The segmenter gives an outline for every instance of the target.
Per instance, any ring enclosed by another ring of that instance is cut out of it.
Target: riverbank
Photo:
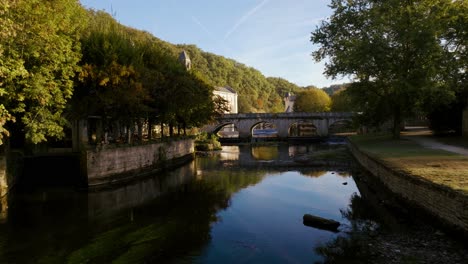
[[[468,219],[467,213],[468,203],[467,187],[468,171],[468,157],[463,154],[464,148],[460,146],[449,146],[427,133],[416,133],[408,132],[403,134],[401,140],[393,140],[391,136],[379,135],[353,136],[349,138],[349,148],[355,157],[373,176],[360,175],[354,178],[363,196],[368,200],[372,196],[379,196],[374,198],[373,208],[377,211],[385,208],[397,214],[396,222],[403,221],[409,224],[410,228],[405,230],[392,229],[388,230],[379,229],[369,233],[358,231],[351,232],[351,240],[337,240],[332,247],[346,248],[351,246],[351,252],[358,252],[355,257],[375,263],[463,263],[468,257],[466,246]],[[388,191],[394,195],[381,196]],[[384,219],[392,219],[388,216],[380,216]]]
[[[391,191],[408,203],[431,215],[445,227],[466,238],[468,237],[468,192],[468,157],[460,154],[441,149],[436,149],[419,143],[406,137],[396,140],[387,135],[366,135],[349,137],[349,148],[357,160],[362,165],[376,177]]]

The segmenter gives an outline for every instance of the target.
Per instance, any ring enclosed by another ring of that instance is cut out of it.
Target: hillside
[[[290,91],[295,91],[300,89],[298,86],[280,78],[266,78],[260,71],[231,59],[203,51],[194,45],[177,45],[176,48],[180,51],[185,50],[189,55],[192,62],[192,69],[201,73],[212,86],[229,86],[238,92],[238,96],[239,112],[280,112],[284,111],[283,97],[285,92]]]
[[[128,37],[141,40],[146,39],[153,43],[154,46],[167,56],[177,59],[180,53],[185,50],[190,58],[192,65],[192,71],[206,82],[213,87],[220,86],[228,86],[234,89],[238,94],[238,106],[239,112],[284,112],[284,106],[283,98],[286,92],[291,92],[296,93],[300,91],[300,87],[284,79],[275,77],[266,77],[258,70],[228,58],[204,51],[194,45],[178,44],[173,44],[160,39],[152,34],[148,32],[126,26],[119,23],[110,17],[105,18],[111,20],[124,30]]]

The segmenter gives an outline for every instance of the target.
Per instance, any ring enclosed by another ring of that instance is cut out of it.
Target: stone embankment
[[[350,150],[358,162],[377,178],[392,192],[404,201],[425,213],[431,216],[446,229],[466,239],[468,238],[468,196],[465,192],[456,191],[446,186],[443,186],[394,168],[389,167],[382,161],[360,150],[358,146],[349,140],[348,145]]]
[[[131,180],[141,176],[161,170],[168,167],[173,167],[185,162],[194,158],[194,139],[184,139],[175,141],[147,144],[142,145],[92,150],[85,151],[82,155],[82,171],[87,180],[88,187],[96,187],[110,185]]]

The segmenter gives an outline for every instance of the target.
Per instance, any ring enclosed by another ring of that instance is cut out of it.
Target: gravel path
[[[442,143],[430,138],[422,136],[404,136],[402,137],[413,141],[425,147],[435,149],[440,149],[445,150],[449,152],[457,153],[463,155],[468,156],[468,149],[461,147],[460,147],[449,145]]]
[[[462,147],[454,146],[442,143],[430,137],[432,134],[432,132],[426,128],[418,127],[414,128],[410,128],[406,131],[402,133],[402,138],[406,139],[411,140],[427,148],[438,149],[444,150],[450,152],[456,153],[462,155],[468,156],[468,149]]]

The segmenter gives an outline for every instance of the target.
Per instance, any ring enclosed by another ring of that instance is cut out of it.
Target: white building
[[[294,112],[294,105],[296,98],[296,96],[290,92],[287,92],[284,98],[285,106],[285,112],[287,113]]]
[[[192,67],[190,58],[185,50],[183,50],[179,55],[179,56],[178,60],[184,65],[187,70],[190,70],[191,68]]]
[[[229,105],[229,111],[225,113],[238,113],[238,95],[236,91],[230,87],[229,86],[225,86],[223,87],[215,87],[214,91],[213,93],[217,96],[219,96],[227,101]]]

